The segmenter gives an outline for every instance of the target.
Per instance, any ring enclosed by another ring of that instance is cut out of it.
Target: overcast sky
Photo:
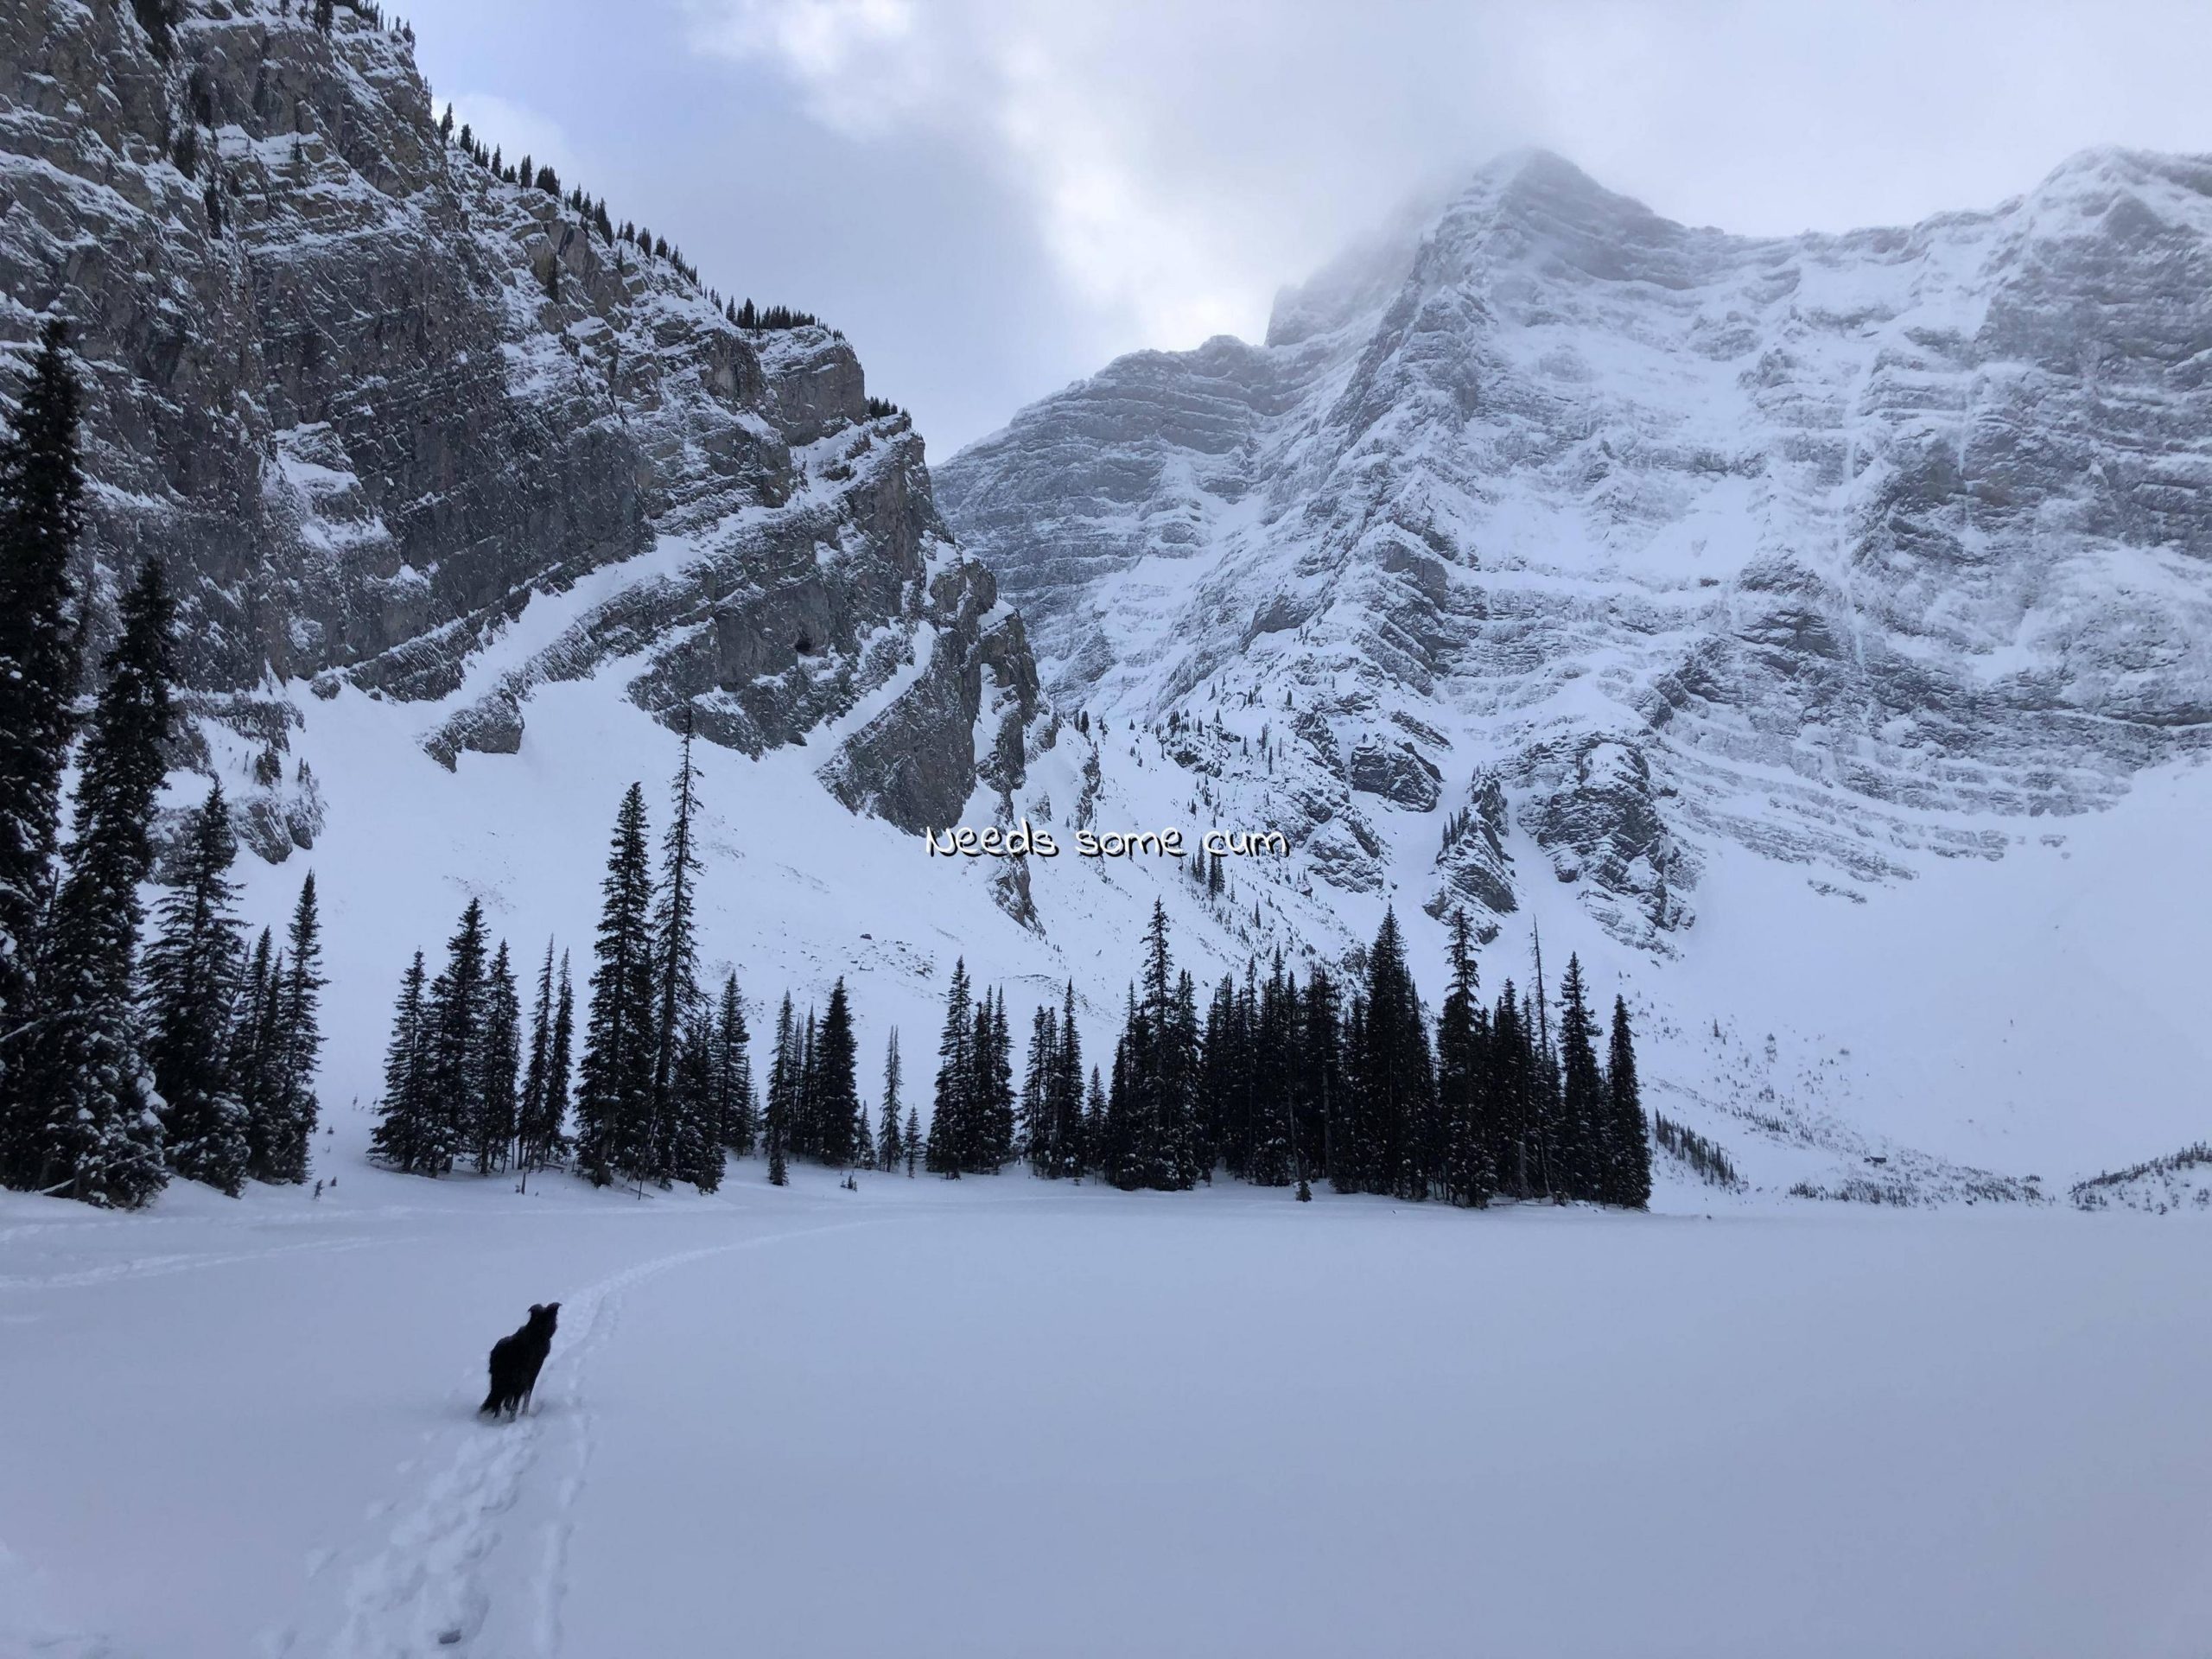
[[[435,92],[513,156],[525,149],[682,248],[714,287],[813,309],[849,333],[876,392],[909,405],[938,458],[1122,351],[1263,333],[1270,299],[1403,200],[1519,144],[1544,144],[1672,218],[1761,233],[1908,221],[1940,208],[1993,206],[2092,143],[2212,151],[2212,7],[2190,5],[1572,3],[1454,4],[1360,0],[399,0]]]

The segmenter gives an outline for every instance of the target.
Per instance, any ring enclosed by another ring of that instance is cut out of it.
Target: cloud
[[[787,77],[810,118],[850,140],[950,139],[981,172],[1021,200],[1071,298],[1153,345],[1186,345],[1217,328],[1257,333],[1274,289],[1301,276],[1399,201],[1517,143],[1548,144],[1607,183],[1677,217],[1759,232],[1906,220],[1948,207],[1985,206],[2024,188],[2074,149],[2105,141],[2197,149],[2212,137],[2190,69],[2212,45],[2212,16],[2194,7],[1882,3],[1764,5],[1712,1],[1491,5],[1377,0],[1361,4],[1140,0],[691,0],[696,45]]]

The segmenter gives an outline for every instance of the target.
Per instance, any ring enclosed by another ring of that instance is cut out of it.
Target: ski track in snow
[[[551,1659],[562,1650],[561,1605],[575,1504],[583,1490],[594,1442],[594,1417],[584,1386],[588,1361],[618,1325],[623,1299],[637,1284],[673,1268],[709,1258],[823,1234],[886,1224],[887,1217],[785,1230],[660,1255],[609,1274],[562,1301],[560,1328],[529,1415],[489,1426],[475,1418],[442,1432],[443,1459],[384,1538],[352,1573],[330,1636],[306,1635],[302,1628],[329,1624],[329,1614],[264,1634],[260,1646],[273,1659],[319,1655],[327,1659],[412,1659],[412,1656],[468,1652],[493,1610],[484,1569],[504,1538],[502,1519],[523,1497],[529,1477],[545,1453],[556,1453],[562,1471],[531,1589],[530,1617],[514,1624],[529,1643],[521,1651]],[[334,1558],[323,1560],[312,1574],[317,1586],[332,1581]],[[372,1523],[391,1516],[397,1505],[379,1502],[368,1513]]]

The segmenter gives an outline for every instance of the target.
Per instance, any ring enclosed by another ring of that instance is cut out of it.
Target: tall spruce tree
[[[718,1190],[726,1166],[715,1065],[715,1027],[703,1006],[693,1008],[680,1043],[670,1098],[671,1131],[670,1164],[672,1178],[690,1182],[702,1195]]]
[[[478,1173],[488,1174],[505,1168],[512,1154],[518,1122],[521,1055],[521,1012],[518,990],[506,941],[499,942],[488,970],[482,1022],[479,1091],[471,1121],[471,1151]]]
[[[973,1141],[971,1122],[976,1090],[974,1012],[969,982],[963,959],[957,959],[948,988],[945,1018],[939,1045],[939,1064],[935,1082],[932,1116],[928,1127],[925,1165],[932,1173],[957,1179],[967,1163]]]
[[[849,1166],[855,1154],[854,1128],[861,1109],[856,1084],[856,1044],[848,995],[842,976],[836,982],[817,1039],[813,1109],[818,1126],[817,1154],[823,1162],[834,1167]]]
[[[1355,1190],[1416,1198],[1427,1197],[1428,1173],[1423,1163],[1425,1149],[1433,1143],[1434,1082],[1427,1032],[1394,910],[1389,910],[1370,950],[1353,1080],[1356,1114],[1351,1131]]]
[[[714,1033],[713,1066],[720,1143],[738,1156],[748,1156],[755,1150],[758,1131],[747,1028],[736,976],[728,974],[722,988]]]
[[[154,1083],[143,1055],[135,978],[142,907],[138,892],[152,866],[151,818],[166,770],[162,751],[172,727],[173,609],[161,563],[149,559],[121,603],[122,632],[103,664],[107,677],[84,750],[75,800],[74,835],[41,951],[34,1020],[26,1046],[22,1106],[31,1185],[102,1205],[136,1208],[167,1181]]]
[[[907,1161],[900,1098],[902,1081],[897,1031],[894,1027],[887,1039],[882,1102],[877,1139],[878,1164],[884,1171],[894,1173]]]
[[[264,926],[252,946],[229,1020],[226,1062],[227,1072],[245,1110],[249,1148],[249,1170],[270,1160],[272,1150],[267,1139],[276,1122],[276,1081],[270,1048],[278,1027],[277,1009],[283,965],[271,929]]]
[[[554,942],[550,937],[535,988],[517,1117],[514,1161],[525,1187],[528,1175],[544,1163],[543,1147],[560,1132],[557,1123],[547,1130],[548,1107],[552,1087],[554,1027],[556,1006]]]
[[[791,995],[785,992],[777,1021],[764,1111],[763,1133],[772,1184],[785,1185],[792,1124],[803,1079],[804,1060]]]
[[[426,971],[423,954],[418,950],[404,976],[387,1048],[378,1121],[371,1136],[373,1153],[391,1166],[405,1173],[430,1173],[435,1138],[429,1125],[429,1033],[426,1013]],[[266,962],[267,934],[261,944]]]
[[[1453,911],[1450,958],[1452,980],[1440,1015],[1436,1046],[1438,1117],[1445,1143],[1442,1173],[1443,1197],[1462,1205],[1486,1205],[1496,1186],[1491,1160],[1491,1127],[1486,1119],[1487,1016],[1478,997],[1479,981],[1467,914],[1461,907]]]
[[[1587,1200],[1602,1198],[1605,1188],[1603,1137],[1606,1132],[1609,1110],[1605,1079],[1596,1055],[1597,1020],[1590,1009],[1578,956],[1572,955],[1562,984],[1560,1039],[1561,1076],[1560,1106],[1555,1138],[1555,1194],[1562,1198]]]
[[[255,1178],[272,1183],[299,1184],[308,1179],[314,1136],[321,1113],[315,1085],[321,1045],[320,1018],[321,996],[327,982],[321,973],[321,926],[315,874],[307,873],[289,925],[282,977],[271,985],[271,1037],[264,1058],[265,1084],[258,1109],[263,1116],[252,1131]]]
[[[35,1132],[35,1102],[20,1079],[34,1018],[32,971],[39,925],[48,895],[59,825],[60,785],[73,733],[72,705],[79,674],[79,635],[69,566],[82,526],[83,480],[78,461],[79,390],[68,360],[67,325],[54,318],[45,324],[12,429],[0,442],[0,1185],[31,1185],[46,1155]]]
[[[172,1170],[235,1197],[243,1190],[249,1154],[246,1108],[238,1097],[229,1069],[229,1017],[244,963],[242,925],[234,913],[236,887],[227,874],[237,855],[237,842],[219,780],[193,820],[172,887],[157,906],[158,937],[146,954],[145,991],[149,1032],[147,1052],[162,1101],[165,1150]]]
[[[471,899],[448,941],[446,967],[432,982],[424,1006],[429,1037],[423,1173],[438,1176],[450,1171],[459,1159],[475,1150],[487,1062],[487,1029],[491,995],[488,944],[480,900]]]
[[[687,704],[677,776],[671,786],[672,818],[663,844],[663,867],[653,928],[654,1010],[649,1173],[664,1185],[677,1171],[673,1140],[684,1109],[677,1100],[675,1074],[679,1049],[699,1017],[702,1001],[696,977],[696,880],[702,868],[695,847],[696,785],[699,774],[692,760],[693,720]],[[692,1168],[700,1168],[704,1154],[695,1147],[689,1157]]]
[[[641,785],[632,784],[620,804],[602,886],[602,909],[594,944],[595,962],[577,1100],[577,1159],[581,1172],[595,1185],[606,1185],[619,1179],[643,1181],[651,1172],[655,1043],[652,906],[645,811]]]
[[[1651,1189],[1650,1154],[1647,1122],[1641,1105],[1632,1035],[1624,1000],[1617,996],[1612,1016],[1606,1072],[1607,1136],[1610,1182],[1606,1202],[1635,1209],[1648,1209]]]

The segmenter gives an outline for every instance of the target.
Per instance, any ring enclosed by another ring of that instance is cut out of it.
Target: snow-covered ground
[[[429,1182],[374,1172],[358,1160],[365,1119],[341,1116],[321,1160],[334,1192],[255,1189],[238,1204],[182,1185],[141,1217],[5,1195],[0,1209],[0,1654],[226,1659],[251,1656],[1302,1654],[2201,1655],[2212,1611],[2208,1232],[2194,1221],[2006,1207],[1923,1212],[1804,1205],[1630,1216],[1534,1208],[1476,1213],[1244,1188],[1142,1196],[1031,1181],[863,1177],[855,1193],[810,1167],[780,1192],[745,1163],[717,1196],[599,1194],[568,1179]],[[536,1416],[497,1427],[474,1419],[488,1343],[550,1299],[563,1306]]]

